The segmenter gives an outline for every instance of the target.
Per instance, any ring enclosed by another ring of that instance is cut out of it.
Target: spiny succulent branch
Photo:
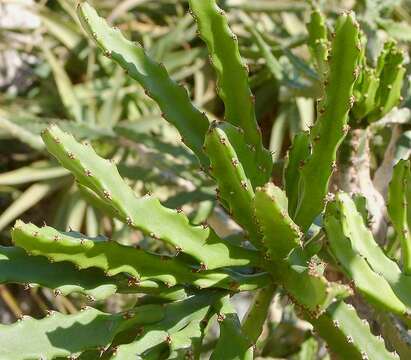
[[[311,13],[310,21],[307,25],[308,35],[308,43],[310,51],[312,56],[315,60],[316,67],[320,76],[323,80],[327,77],[328,68],[328,64],[327,62],[329,51],[328,30],[326,24],[325,18],[319,9],[314,9]]]
[[[376,73],[380,80],[378,89],[375,96],[376,108],[370,115],[370,121],[374,121],[379,119],[390,111],[395,106],[401,101],[401,93],[405,71],[403,64],[404,60],[404,56],[401,50],[396,45],[395,41],[387,41],[378,59]]]
[[[38,320],[25,316],[13,325],[0,325],[0,331],[2,335],[0,339],[0,358],[15,360],[25,360],[30,358],[47,359],[79,355],[84,351],[107,346],[112,342],[115,336],[131,327],[142,326],[160,321],[164,316],[164,311],[160,305],[147,305],[123,314],[107,314],[92,308],[86,308],[76,314],[68,315],[52,312],[44,319]],[[22,339],[25,339],[23,347]]]
[[[314,317],[318,317],[328,307],[335,297],[343,298],[349,295],[349,290],[344,286],[334,283],[330,283],[323,275],[322,269],[314,263],[310,263],[301,250],[300,241],[302,235],[300,229],[290,218],[287,211],[287,200],[284,193],[273,184],[267,184],[262,188],[257,189],[254,203],[256,220],[263,235],[262,239],[264,247],[268,250],[265,256],[275,265],[267,269],[284,288],[296,304]]]
[[[100,18],[97,13],[87,2],[78,4],[78,14],[84,28],[107,57],[117,62],[129,75],[143,86],[148,96],[152,97],[159,105],[165,119],[176,126],[188,147],[196,154],[203,166],[207,166],[207,160],[202,151],[203,140],[209,125],[208,118],[191,104],[186,88],[171,80],[164,66],[155,62],[147,56],[142,46],[125,39],[119,30],[110,28],[104,19]]]
[[[228,137],[222,128],[216,125],[212,125],[208,131],[204,145],[204,151],[210,159],[210,174],[215,178],[218,185],[218,195],[227,209],[234,219],[248,231],[252,242],[258,247],[258,239],[257,228],[252,216],[252,209],[251,205],[254,194],[252,185],[246,174],[239,157],[230,142]]]
[[[225,15],[223,10],[218,7],[215,0],[190,0],[189,3],[192,14],[197,23],[200,36],[205,42],[208,48],[210,56],[210,60],[217,74],[218,80],[218,87],[217,92],[224,102],[225,108],[225,120],[230,123],[240,127],[244,132],[244,136],[247,143],[254,148],[257,154],[257,161],[256,165],[262,167],[266,175],[265,181],[267,181],[272,168],[272,162],[270,153],[263,147],[261,136],[256,120],[254,108],[254,99],[249,87],[248,80],[248,70],[241,58],[239,51],[237,37],[230,29]]]
[[[355,309],[351,305],[347,304],[342,301],[337,301],[330,306],[325,313],[320,318],[311,320],[314,326],[315,331],[319,333],[327,342],[331,349],[331,352],[342,359],[349,358],[361,360],[369,360],[373,359],[380,360],[390,360],[399,359],[397,354],[389,351],[385,348],[384,339],[373,336],[367,321],[362,321],[358,316]]]
[[[401,102],[401,93],[404,81],[405,71],[404,64],[404,55],[394,40],[387,40],[378,58],[377,65],[374,69],[367,58],[365,50],[366,42],[366,37],[361,31],[358,35],[358,47],[360,50],[357,67],[353,70],[358,80],[354,83],[353,96],[355,100],[352,104],[350,125],[357,127],[361,127],[368,123],[380,119]],[[331,81],[331,77],[327,79],[327,74],[331,69],[328,63],[330,58],[335,58],[329,48],[328,31],[324,17],[318,9],[314,9],[312,13],[308,27],[308,45],[311,53],[321,77],[327,83]],[[324,89],[326,94],[328,89]]]
[[[181,338],[185,340],[183,345],[189,345],[183,347],[186,353],[190,353],[193,341],[199,336],[197,331],[187,333],[184,331],[187,326],[193,326],[197,327],[199,323],[206,319],[211,305],[224,295],[218,292],[206,292],[198,296],[191,297],[185,300],[167,304],[164,308],[164,315],[160,321],[141,328],[136,337],[131,343],[118,346],[115,351],[112,359],[121,360],[131,359],[130,357],[139,356],[155,351],[157,346],[163,346],[167,349],[169,347],[175,351],[181,347]]]
[[[365,259],[353,249],[349,237],[352,234],[344,232],[344,227],[340,217],[338,217],[337,209],[333,209],[330,204],[327,209],[327,213],[325,221],[325,227],[327,231],[331,251],[336,258],[336,262],[344,269],[348,277],[352,280],[354,285],[363,295],[369,302],[375,305],[401,315],[405,314],[407,310],[405,305],[397,298],[390,286],[383,276],[374,272]],[[379,284],[378,289],[372,284]]]
[[[80,270],[92,268],[99,268],[109,277],[121,274],[127,274],[131,276],[129,280],[130,286],[147,287],[157,288],[159,283],[169,287],[179,284],[189,284],[200,288],[217,287],[230,289],[256,286],[259,281],[262,287],[268,279],[267,275],[263,273],[257,277],[238,274],[232,279],[229,274],[222,272],[197,271],[196,267],[191,267],[175,258],[151,254],[141,249],[131,248],[113,241],[103,240],[99,238],[89,238],[79,233],[73,232],[66,233],[60,232],[50,227],[39,228],[32,224],[25,224],[21,222],[17,222],[12,233],[13,240],[16,245],[26,250],[28,254],[45,256],[52,262],[71,262]],[[246,284],[241,284],[237,281],[242,282],[246,280]],[[247,284],[247,277],[251,282]]]
[[[272,183],[268,183],[262,188],[257,188],[254,200],[255,216],[263,236],[262,242],[267,249],[270,257],[274,262],[280,262],[287,258],[290,253],[295,247],[299,246],[302,235],[299,228],[290,217],[288,213],[288,200],[285,193],[279,188]]]
[[[352,279],[354,284],[364,295],[369,301],[383,309],[387,309],[393,312],[408,318],[410,313],[411,287],[411,277],[401,270],[394,260],[389,259],[375,241],[370,230],[365,226],[362,215],[357,211],[354,201],[346,193],[338,193],[334,201],[327,206],[325,227],[329,238],[331,250],[338,262],[347,271],[347,275]],[[370,286],[374,281],[378,282],[380,288]]]
[[[237,155],[239,162],[243,168],[246,176],[254,189],[265,184],[268,180],[270,176],[270,168],[266,168],[258,164],[258,155],[253,145],[247,142],[244,132],[241,128],[233,125],[225,121],[221,122],[216,121],[212,123],[208,131],[209,132],[213,129],[221,133],[224,133]]]
[[[241,330],[241,325],[239,321],[237,313],[227,298],[222,298],[215,306],[217,309],[217,319],[220,329],[220,336],[216,346],[210,358],[214,360],[223,359],[236,359],[249,360],[253,359],[253,352],[251,340],[244,336]]]
[[[300,181],[301,176],[300,171],[301,168],[310,154],[310,137],[308,132],[301,132],[296,134],[287,155],[284,170],[283,181],[288,201],[288,210],[290,215],[294,216],[298,201]]]
[[[367,64],[362,64],[363,69],[360,73],[359,78],[354,90],[354,94],[356,101],[352,109],[352,112],[355,118],[359,120],[359,121],[367,117],[377,106],[376,100],[376,96],[380,83],[380,79],[376,73],[375,69],[370,68]],[[365,63],[365,57],[363,61]]]
[[[199,261],[205,269],[214,269],[220,267],[252,264],[257,266],[259,262],[258,254],[254,251],[248,250],[220,241],[212,229],[202,226],[194,226],[190,225],[187,218],[183,213],[163,207],[157,199],[149,195],[137,199],[133,191],[123,180],[119,174],[115,164],[98,156],[90,146],[78,143],[72,136],[63,132],[56,126],[51,126],[44,131],[42,136],[49,152],[53,154],[63,166],[72,172],[78,182],[91,190],[107,205],[113,209],[119,219],[131,227],[142,231],[153,238],[162,240],[174,246],[177,252],[189,254]]]
[[[403,85],[405,73],[404,62],[404,55],[393,40],[388,40],[384,45],[383,49],[379,55],[376,68],[371,67],[368,63],[364,50],[361,56],[359,77],[354,90],[354,94],[356,101],[352,109],[353,120],[352,124],[363,126],[364,123],[374,122],[380,119],[401,102],[401,93]],[[365,44],[365,36],[363,36],[363,43]]]
[[[328,306],[337,299],[342,299],[351,295],[351,291],[345,286],[337,283],[329,282],[324,275],[321,268],[307,263],[306,259],[296,256],[292,259],[289,259],[287,262],[278,264],[272,271],[274,277],[285,289],[289,297],[295,304],[298,307],[310,314],[310,316],[315,318],[321,316]]]
[[[269,310],[274,295],[276,290],[276,285],[272,284],[260,290],[254,297],[252,305],[250,305],[249,311],[244,316],[242,323],[242,332],[246,338],[248,338],[252,344],[256,344],[256,343],[262,332],[268,310]]]
[[[400,238],[403,270],[406,275],[411,275],[411,236],[410,232],[411,218],[411,177],[410,160],[400,160],[395,166],[393,172],[392,179],[389,186],[388,195],[388,212],[392,223],[395,229],[398,238]]]
[[[73,293],[82,293],[94,300],[102,300],[117,292],[121,292],[125,290],[120,279],[110,279],[105,276],[103,272],[93,269],[79,271],[76,267],[67,263],[50,263],[46,258],[39,256],[30,256],[22,249],[14,247],[0,247],[0,283],[16,283],[21,284],[28,288],[37,286],[41,286],[53,289],[55,294],[67,295]]]
[[[325,82],[324,98],[318,104],[319,117],[310,132],[310,140],[312,148],[310,156],[304,162],[301,169],[301,182],[299,198],[295,215],[295,221],[305,232],[316,217],[323,210],[325,197],[328,191],[329,180],[335,167],[337,150],[348,131],[348,114],[355,100],[353,96],[353,87],[357,77],[357,68],[360,56],[361,46],[359,39],[359,26],[352,14],[342,14],[337,22],[329,56],[329,73]]]

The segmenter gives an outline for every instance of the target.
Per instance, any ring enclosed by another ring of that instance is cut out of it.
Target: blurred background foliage
[[[50,123],[56,123],[80,139],[91,142],[100,154],[116,162],[121,173],[139,194],[154,193],[169,207],[180,208],[188,214],[193,223],[209,222],[223,236],[239,236],[239,228],[226,217],[216,201],[214,188],[199,168],[195,158],[184,145],[175,130],[163,120],[158,107],[137,84],[92,45],[80,28],[75,12],[76,0],[0,0],[0,245],[10,245],[9,229],[17,218],[40,225],[45,221],[60,230],[73,229],[91,236],[103,234],[119,241],[166,253],[171,250],[107,218],[93,206],[93,199],[75,184],[72,177],[47,154],[39,134]],[[230,25],[239,39],[241,52],[250,69],[250,84],[255,97],[257,116],[266,146],[271,150],[275,163],[273,181],[280,184],[283,158],[295,133],[312,125],[316,109],[314,100],[319,96],[321,75],[314,69],[306,43],[307,35],[306,25],[312,4],[307,1],[265,0],[227,0],[219,2],[229,16]],[[196,33],[196,27],[185,0],[94,0],[93,4],[101,15],[135,41],[140,42],[151,56],[165,65],[174,80],[185,86],[197,106],[214,118],[221,118],[224,108],[215,91],[216,82],[203,43]],[[381,164],[387,147],[392,145],[396,158],[410,153],[411,145],[410,115],[411,95],[408,81],[410,70],[409,60],[411,36],[411,1],[391,0],[316,1],[331,23],[342,10],[354,10],[368,38],[367,47],[368,58],[375,61],[386,39],[395,38],[406,55],[407,80],[403,89],[402,109],[393,125],[402,128],[398,139],[382,124],[372,140],[374,170]],[[314,359],[327,357],[325,347],[312,337],[305,323],[297,319],[290,305],[275,301],[265,330],[257,347],[262,358]],[[23,313],[42,317],[48,308],[67,313],[76,312],[88,300],[73,296],[69,297],[55,296],[46,289],[0,285],[0,319],[2,323],[12,322]],[[108,311],[121,308],[138,300],[116,296],[100,306]],[[245,295],[235,300],[241,315],[250,301]]]

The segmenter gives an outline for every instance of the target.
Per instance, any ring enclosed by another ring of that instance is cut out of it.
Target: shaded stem
[[[270,285],[258,291],[243,320],[242,325],[242,332],[255,345],[262,332],[263,328],[270,306],[273,297],[278,286],[274,284],[270,284]]]

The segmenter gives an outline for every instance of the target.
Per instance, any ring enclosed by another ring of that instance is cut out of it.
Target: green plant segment
[[[384,266],[391,262],[376,245],[369,230],[363,224],[361,215],[357,213],[354,203],[343,194],[338,194],[338,200],[334,203],[328,204],[325,225],[330,243],[330,247],[338,262],[347,272],[349,277],[353,279],[355,285],[364,295],[371,302],[378,306],[386,307],[391,311],[401,314],[406,314],[406,306],[395,295],[389,284],[383,277],[384,273],[379,272]],[[376,282],[379,282],[379,291],[371,285]],[[368,242],[366,246],[361,246],[361,242],[365,243],[365,236]],[[379,266],[378,263],[382,258],[386,262]],[[366,247],[372,245],[375,249],[374,254],[371,249]],[[367,253],[361,252],[362,248],[366,248]],[[374,273],[372,265],[377,266]],[[348,213],[354,210],[354,214]],[[370,259],[370,255],[375,257]]]
[[[240,157],[236,152],[224,130],[213,123],[207,134],[204,145],[204,150],[210,160],[210,174],[215,178],[218,185],[219,196],[226,208],[233,217],[240,224],[248,231],[254,244],[258,247],[258,237],[256,225],[252,217],[252,210],[251,203],[254,196],[253,187],[242,164]],[[243,149],[247,147],[243,143]]]
[[[324,78],[326,77],[328,71],[328,67],[327,60],[329,52],[329,47],[328,32],[324,17],[318,9],[312,10],[310,21],[307,26],[309,37],[308,41],[309,49],[315,61],[316,66],[321,77]]]
[[[198,346],[201,342],[201,335],[202,321],[207,318],[208,313],[211,309],[211,305],[223,296],[218,293],[207,292],[199,296],[192,297],[182,301],[168,304],[164,307],[164,314],[158,322],[140,328],[138,335],[138,340],[132,343],[121,345],[115,348],[113,352],[113,359],[128,359],[131,357],[144,354],[148,358],[161,358],[162,353],[166,353],[169,346],[170,351],[166,358],[182,358],[178,356],[184,356],[187,352],[193,356],[199,351]]]
[[[210,56],[210,60],[217,74],[218,80],[217,91],[224,103],[225,107],[225,121],[240,127],[244,132],[244,138],[247,143],[257,154],[257,161],[256,165],[261,167],[261,172],[266,173],[266,182],[272,168],[271,154],[263,147],[261,136],[257,124],[254,108],[254,99],[249,87],[248,80],[248,71],[240,56],[236,35],[230,29],[224,11],[217,6],[215,0],[197,1],[189,1],[192,14],[197,24],[200,35],[205,42],[208,48]]]
[[[264,235],[263,243],[269,251],[271,258],[276,261],[281,261],[287,258],[289,254],[295,247],[299,246],[302,235],[298,227],[293,221],[288,214],[288,203],[287,198],[284,192],[273,184],[268,184],[263,188],[258,188],[254,201],[255,213],[256,218]]]
[[[121,282],[119,278],[118,283],[107,278],[104,273],[95,269],[80,271],[73,266],[67,263],[50,263],[45,257],[29,256],[22,248],[4,247],[0,247],[0,257],[1,283],[18,283],[30,287],[39,285],[53,289],[56,294],[67,295],[74,292],[82,293],[93,299],[98,300],[103,299],[117,292],[121,292]],[[127,288],[127,282],[123,280],[123,290]]]
[[[313,320],[313,325],[324,335],[322,335],[329,345],[341,358],[368,359],[399,359],[398,355],[387,351],[383,340],[371,335],[370,329],[369,325],[360,319],[357,314],[355,309],[351,306],[342,302],[336,302],[329,307],[324,315],[317,320]]]
[[[218,313],[218,320],[220,328],[220,337],[216,346],[212,354],[211,359],[215,359],[228,358],[250,360],[253,358],[253,353],[252,344],[249,338],[246,338],[241,331],[241,327],[237,313],[227,298],[222,298],[216,306]]]
[[[310,153],[310,138],[308,132],[301,132],[296,135],[293,140],[292,145],[287,154],[286,163],[283,179],[285,189],[288,200],[288,210],[291,215],[294,215],[297,205],[299,193],[300,179],[301,178],[300,169],[303,164]]]
[[[60,356],[69,356],[79,354],[86,350],[103,346],[113,341],[114,337],[128,328],[145,325],[159,321],[163,316],[163,310],[160,306],[149,305],[141,307],[133,312],[113,315],[101,312],[92,308],[87,308],[75,315],[64,316],[58,313],[51,312],[48,317],[41,320],[25,317],[13,325],[0,327],[2,335],[1,343],[1,354],[3,358],[19,360],[31,358],[47,358],[51,359]],[[31,340],[23,347],[19,346],[22,337]]]
[[[398,237],[400,239],[402,256],[403,270],[407,275],[411,275],[411,240],[410,227],[411,215],[409,205],[410,198],[411,180],[410,162],[405,160],[400,160],[394,168],[391,182],[389,187],[388,198],[388,212]]]
[[[398,104],[401,98],[401,93],[403,81],[405,73],[405,68],[403,67],[404,57],[403,53],[396,47],[396,43],[393,41],[389,41],[385,43],[384,48],[379,57],[376,72],[380,80],[380,84],[376,93],[375,100],[377,105],[376,108],[378,109],[370,114],[371,120],[375,120],[380,118],[389,112],[392,108]]]
[[[186,143],[196,154],[203,164],[208,163],[202,152],[202,140],[208,127],[208,121],[204,114],[203,114],[191,104],[189,97],[185,88],[171,80],[164,66],[155,62],[146,55],[143,48],[125,39],[122,35],[119,30],[111,29],[102,18],[98,17],[96,11],[86,3],[84,3],[78,7],[81,21],[85,30],[90,34],[107,57],[111,58],[121,65],[128,74],[142,85],[149,96],[153,98],[159,105],[164,117],[177,127]]]
[[[300,192],[295,215],[296,223],[306,231],[315,218],[323,209],[325,196],[328,191],[328,184],[335,165],[337,150],[348,131],[348,114],[354,102],[353,95],[353,88],[357,77],[355,71],[358,65],[360,55],[359,26],[353,16],[344,14],[337,21],[334,38],[331,44],[329,73],[325,83],[324,98],[318,104],[319,117],[310,132],[311,153],[305,161],[301,169]]]
[[[357,212],[355,204],[346,193],[339,193],[334,201],[327,206],[325,226],[327,231],[331,250],[342,267],[346,269],[349,277],[353,279],[354,284],[370,302],[381,308],[385,309],[406,317],[410,315],[410,285],[411,277],[401,270],[397,264],[386,256],[383,251],[376,243],[370,231],[365,225],[361,214]],[[378,291],[369,285],[377,281],[380,287]]]
[[[271,270],[273,275],[283,286],[291,298],[294,298],[297,303],[314,317],[318,316],[328,307],[335,297],[342,298],[348,296],[349,292],[347,288],[341,285],[328,282],[324,276],[320,267],[314,265],[309,268],[307,260],[301,250],[300,242],[302,234],[299,228],[288,215],[287,208],[287,200],[282,190],[269,183],[263,188],[257,189],[254,206],[255,210],[255,217],[263,237],[262,242],[267,251],[265,256],[276,265]]]
[[[211,269],[223,266],[230,266],[252,264],[258,264],[258,257],[256,253],[230,244],[219,241],[217,236],[212,229],[201,226],[194,226],[190,225],[187,218],[183,213],[163,207],[157,199],[149,195],[138,199],[132,190],[123,180],[119,174],[115,165],[109,161],[99,157],[90,146],[78,143],[72,136],[65,133],[56,126],[52,126],[44,131],[43,138],[49,151],[59,160],[61,164],[72,172],[79,183],[93,191],[104,203],[116,213],[118,218],[131,227],[141,230],[153,238],[162,240],[175,247],[175,251],[186,253],[199,260],[204,268]]]
[[[308,43],[323,84],[323,97],[318,103],[318,116],[310,131],[298,133],[294,138],[283,169],[283,187],[272,183],[273,163],[269,152],[264,148],[256,117],[246,69],[240,56],[238,41],[229,28],[226,16],[213,0],[190,0],[189,5],[200,34],[208,48],[212,64],[217,73],[218,93],[225,106],[225,121],[212,121],[192,104],[186,90],[172,80],[164,66],[151,59],[140,45],[127,40],[118,29],[112,29],[88,3],[80,3],[77,12],[83,27],[106,56],[120,65],[158,104],[165,119],[175,127],[188,147],[197,157],[210,183],[215,185],[221,206],[241,230],[233,236],[225,237],[202,220],[191,222],[181,209],[171,209],[150,193],[141,197],[139,188],[132,188],[120,174],[133,171],[126,164],[100,156],[98,147],[82,142],[56,125],[48,126],[41,135],[47,151],[66,169],[59,176],[73,175],[84,198],[114,223],[121,222],[128,232],[137,235],[139,246],[101,236],[87,236],[75,231],[62,231],[46,225],[42,227],[18,220],[11,232],[13,246],[0,248],[0,283],[15,283],[52,288],[56,295],[83,294],[91,301],[105,299],[114,294],[141,294],[128,311],[101,312],[98,303],[75,314],[52,313],[43,319],[24,318],[11,325],[0,325],[0,359],[50,359],[62,357],[117,359],[183,359],[250,360],[257,356],[259,342],[274,296],[287,296],[299,317],[311,324],[304,345],[316,334],[326,342],[330,352],[340,359],[389,360],[397,357],[388,338],[387,343],[372,333],[367,321],[361,319],[350,303],[365,302],[364,307],[389,312],[405,325],[409,323],[411,300],[408,203],[410,168],[408,159],[395,165],[388,195],[388,213],[401,246],[402,262],[399,266],[377,243],[365,222],[367,206],[366,200],[343,191],[329,193],[331,178],[341,175],[333,171],[344,158],[338,151],[350,129],[349,124],[364,125],[354,116],[382,117],[396,104],[403,76],[402,59],[392,42],[384,47],[375,74],[386,87],[370,89],[369,69],[364,66],[364,53],[359,26],[352,13],[339,15],[330,40],[323,16],[316,9],[310,19]],[[242,322],[230,298],[241,291],[254,291],[255,296]],[[152,145],[186,160],[193,156],[157,139],[145,140]],[[144,137],[131,127],[119,126],[116,134],[137,143]],[[203,343],[214,324],[219,326],[219,338],[206,350]],[[353,109],[355,92],[375,91],[375,101],[368,102],[365,96]],[[260,45],[265,41],[261,33],[255,33]],[[265,43],[266,58],[273,56]],[[196,184],[195,176],[187,176]]]
[[[230,287],[243,286],[227,274],[214,272],[196,272],[195,267],[191,268],[176,259],[154,255],[139,249],[133,249],[115,242],[97,238],[93,239],[87,238],[78,233],[61,233],[49,227],[38,228],[34,225],[17,222],[12,233],[13,240],[16,245],[26,250],[29,254],[46,256],[51,262],[72,262],[78,270],[93,268],[99,268],[109,277],[124,273],[130,275],[129,283],[139,287],[156,287],[158,283],[170,287],[180,284],[189,284],[201,288],[216,286],[229,289]],[[259,282],[263,285],[268,278],[264,275],[250,278],[251,282]],[[238,279],[248,277],[238,274]],[[250,282],[249,286],[254,287]]]
[[[405,73],[404,63],[404,55],[393,40],[387,40],[378,58],[376,67],[372,68],[368,63],[365,54],[362,54],[360,65],[361,71],[359,73],[359,78],[354,90],[354,94],[356,101],[352,109],[353,119],[357,122],[373,122],[378,120],[399,104],[402,98],[401,93],[403,85]]]
[[[259,290],[254,299],[252,306],[251,305],[247,314],[246,314],[242,323],[242,331],[247,338],[254,344],[256,343],[262,332],[265,321],[266,315],[268,311],[275,293],[276,287],[273,283],[265,288]]]

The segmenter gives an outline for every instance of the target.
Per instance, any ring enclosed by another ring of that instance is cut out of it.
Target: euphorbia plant
[[[49,152],[73,174],[85,195],[94,205],[130,227],[174,248],[174,255],[166,256],[123,245],[105,238],[89,238],[77,232],[64,232],[45,226],[41,228],[18,221],[11,234],[16,247],[2,248],[2,282],[33,283],[52,288],[59,294],[82,293],[93,299],[103,299],[114,293],[148,293],[143,304],[123,313],[108,314],[89,307],[74,315],[51,314],[43,320],[23,319],[15,324],[0,327],[0,357],[6,359],[56,358],[61,356],[124,359],[199,359],[202,355],[202,340],[208,330],[207,323],[216,315],[221,333],[210,357],[214,359],[251,359],[277,286],[293,302],[300,317],[312,324],[313,332],[325,340],[331,352],[340,359],[394,359],[399,356],[387,349],[384,340],[373,335],[366,320],[361,320],[352,304],[366,301],[375,309],[390,312],[405,326],[409,323],[411,296],[408,205],[410,166],[404,159],[396,166],[389,192],[389,214],[402,245],[403,260],[400,265],[390,259],[376,242],[368,226],[366,209],[374,206],[372,197],[365,197],[366,207],[359,196],[341,191],[329,193],[331,179],[335,188],[353,169],[360,147],[351,140],[398,104],[404,74],[401,55],[391,42],[384,48],[376,69],[370,68],[365,57],[363,36],[353,14],[345,13],[339,16],[330,36],[321,13],[314,11],[309,26],[309,45],[323,84],[323,96],[317,104],[318,116],[312,129],[295,137],[284,168],[283,189],[270,182],[272,167],[271,155],[263,146],[254,111],[254,100],[249,88],[247,69],[240,56],[236,37],[230,30],[224,13],[213,0],[190,0],[190,10],[210,53],[210,60],[217,73],[218,92],[225,105],[224,121],[212,121],[192,104],[185,89],[171,80],[165,68],[148,57],[141,46],[125,39],[119,30],[110,28],[88,3],[80,3],[78,13],[83,27],[107,57],[118,63],[159,104],[164,118],[177,128],[186,144],[197,157],[201,168],[216,182],[218,199],[225,210],[244,231],[243,241],[223,239],[208,225],[193,226],[181,211],[166,208],[153,196],[138,197],[120,176],[114,163],[98,156],[90,145],[80,143],[54,125],[44,130],[43,139]],[[255,291],[255,299],[241,325],[229,296],[244,290]],[[402,342],[399,336],[388,334],[386,340],[390,349]],[[350,154],[351,163],[339,151],[341,145]],[[398,346],[397,350],[407,355],[408,347]],[[365,156],[369,150],[365,140]]]

